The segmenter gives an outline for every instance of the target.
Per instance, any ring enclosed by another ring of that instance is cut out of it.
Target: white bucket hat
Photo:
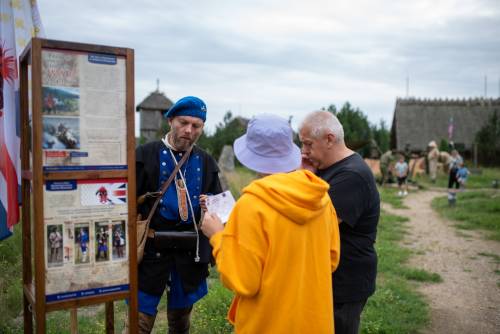
[[[301,164],[301,155],[299,147],[293,143],[293,132],[287,121],[283,118],[277,116],[265,114],[261,114],[253,118],[248,125],[246,134],[235,140],[234,145],[234,149],[235,155],[240,162],[248,168],[260,173],[269,174],[284,172],[289,172],[297,169]]]

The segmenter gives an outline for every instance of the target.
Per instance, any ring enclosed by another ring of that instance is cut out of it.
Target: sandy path
[[[410,218],[408,223],[409,231],[403,242],[405,247],[412,249],[415,254],[410,261],[409,265],[440,274],[443,279],[443,283],[423,284],[418,288],[428,299],[431,309],[431,324],[423,333],[500,333],[500,287],[496,286],[500,278],[494,271],[500,269],[500,264],[491,257],[477,254],[483,253],[500,255],[500,242],[485,240],[481,232],[459,230],[454,227],[452,222],[442,218],[432,209],[430,203],[435,196],[444,196],[445,192],[427,191],[412,192],[403,203],[411,209],[394,209],[389,205],[382,205],[385,211]]]

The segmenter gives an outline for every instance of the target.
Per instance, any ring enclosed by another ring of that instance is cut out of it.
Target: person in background
[[[222,284],[236,293],[227,316],[238,334],[277,333],[304,333],[329,334],[334,333],[332,283],[332,273],[338,265],[340,244],[337,217],[328,195],[328,184],[308,170],[294,170],[302,164],[300,150],[293,142],[293,132],[286,119],[270,115],[259,115],[250,121],[246,134],[236,140],[234,144],[235,155],[244,166],[259,173],[261,177],[243,189],[242,195],[235,205],[224,229],[216,214],[206,212],[201,229],[210,240]]]
[[[464,189],[466,184],[469,174],[470,176],[470,172],[467,168],[463,162],[461,163],[459,163],[458,169],[456,175],[457,180],[460,185],[460,188]]]
[[[432,183],[436,183],[437,171],[438,161],[440,152],[439,151],[437,147],[437,145],[435,141],[431,141],[428,145],[428,152],[427,157],[429,169],[429,175]]]
[[[405,160],[404,156],[400,155],[397,163],[396,163],[394,168],[396,172],[398,185],[398,196],[404,196],[408,195],[408,187],[407,180],[409,168],[408,164]]]
[[[392,173],[392,166],[395,159],[394,154],[394,150],[391,149],[382,154],[380,158],[380,163],[381,179],[380,184],[381,186],[386,182],[390,180],[390,173]]]
[[[451,156],[449,164],[449,170],[448,193],[448,201],[450,206],[454,206],[456,203],[456,195],[458,188],[459,190],[460,184],[457,178],[457,172],[461,164],[463,164],[463,159],[455,148],[451,152]]]
[[[302,146],[303,166],[315,170],[317,175],[330,184],[329,194],[335,208],[339,221],[341,248],[339,266],[333,275],[334,311],[335,332],[339,334],[348,333],[357,333],[360,325],[360,316],[368,298],[375,292],[375,285],[377,270],[377,255],[374,247],[375,243],[380,212],[380,199],[373,174],[361,156],[345,146],[343,128],[337,117],[328,111],[315,111],[306,116],[299,129],[299,136]]]

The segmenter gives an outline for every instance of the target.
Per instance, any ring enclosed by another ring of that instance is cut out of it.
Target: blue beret
[[[205,103],[200,99],[196,97],[192,96],[188,96],[182,98],[174,104],[171,108],[166,111],[165,116],[167,118],[171,118],[177,116],[188,116],[197,117],[201,119],[205,122],[206,118],[206,113],[207,111]]]

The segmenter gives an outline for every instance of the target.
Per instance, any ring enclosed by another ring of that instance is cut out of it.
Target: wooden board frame
[[[136,207],[135,156],[134,85],[134,49],[33,38],[20,57],[21,154],[22,182],[21,189],[23,208],[22,212],[23,256],[23,291],[24,313],[24,333],[32,333],[34,324],[37,333],[46,333],[46,313],[57,310],[62,310],[103,303],[106,303],[106,333],[114,333],[113,300],[128,299],[129,333],[137,333],[138,286],[137,271]],[[126,121],[126,134],[127,170],[94,170],[63,172],[47,172],[43,170],[42,151],[42,49],[96,53],[125,57]],[[127,199],[128,207],[129,290],[97,296],[50,302],[46,302],[44,235],[43,186],[45,181],[60,180],[107,179],[109,178],[126,178],[128,183]],[[31,75],[32,126],[29,123],[29,71]],[[32,145],[32,165],[30,165],[30,151]]]

